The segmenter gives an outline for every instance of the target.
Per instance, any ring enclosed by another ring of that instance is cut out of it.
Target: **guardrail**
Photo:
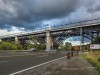
[[[62,25],[58,25],[50,27],[51,26],[47,26],[43,28],[39,28],[29,32],[23,32],[11,34],[0,36],[0,38],[6,37],[10,37],[15,36],[24,35],[33,33],[38,32],[49,30],[51,30],[63,28],[65,28],[69,27],[67,28],[71,27],[69,28],[74,27],[87,25],[98,24],[100,23],[100,18],[96,19],[88,20],[77,22],[71,23]]]

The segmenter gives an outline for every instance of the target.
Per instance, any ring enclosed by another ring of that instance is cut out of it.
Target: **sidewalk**
[[[70,59],[72,60],[68,61],[70,60],[66,60],[66,58],[61,59],[45,65],[43,65],[42,66],[29,70],[19,74],[15,74],[18,75],[99,75],[99,74],[95,69],[95,67],[93,67],[88,63],[87,62],[87,61],[77,56],[74,57]]]

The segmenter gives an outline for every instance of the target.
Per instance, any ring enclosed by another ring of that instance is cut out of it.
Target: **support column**
[[[2,39],[0,39],[0,42],[2,42]]]
[[[46,51],[51,51],[49,50],[53,47],[53,43],[52,38],[49,30],[48,32],[47,30],[46,35]]]
[[[81,37],[80,44],[80,51],[82,51],[82,46],[83,34],[83,30],[84,29],[80,28],[80,39]]]
[[[19,44],[19,41],[17,36],[15,36],[15,44]]]

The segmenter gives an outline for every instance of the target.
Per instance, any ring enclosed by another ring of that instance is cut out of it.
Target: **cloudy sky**
[[[81,43],[81,40],[80,42],[81,38],[80,36],[76,36],[68,38],[62,42],[65,44],[67,42],[71,43],[73,45],[71,46],[80,45]],[[89,38],[83,37],[84,39],[84,43],[82,43],[84,45],[91,43],[91,40],[87,39]]]
[[[51,26],[55,25],[59,25],[68,23],[77,21],[89,19],[98,18],[100,17],[100,0],[0,0],[0,35],[6,34],[19,32],[23,31],[32,30],[39,27],[42,28],[40,27],[45,27],[47,25],[51,25]]]

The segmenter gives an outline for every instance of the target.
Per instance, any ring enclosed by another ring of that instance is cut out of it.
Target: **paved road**
[[[34,55],[30,54],[32,55],[19,56],[5,57],[0,57],[0,75],[8,75],[15,72],[22,70],[26,68],[27,68],[43,63],[54,59],[64,56],[61,54],[42,54]]]

